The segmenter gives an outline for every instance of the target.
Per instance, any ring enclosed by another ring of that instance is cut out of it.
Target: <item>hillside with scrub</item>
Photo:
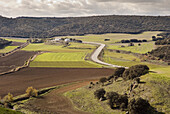
[[[0,36],[9,37],[17,37],[30,38],[28,37],[37,38],[47,38],[57,36],[66,36],[70,35],[74,36],[79,35],[94,34],[115,33],[130,33],[135,34],[140,33],[144,31],[166,31],[170,30],[170,17],[168,16],[127,16],[113,15],[109,15],[107,16],[101,16],[79,17],[65,17],[61,18],[51,17],[25,17],[9,18],[0,16]]]

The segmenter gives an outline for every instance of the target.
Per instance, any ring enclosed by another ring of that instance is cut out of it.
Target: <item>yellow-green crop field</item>
[[[40,55],[36,57],[34,61],[30,63],[30,67],[50,67],[67,68],[100,68],[103,66],[98,64],[97,64],[90,61],[86,61],[84,60],[86,56],[87,53],[79,52],[75,52],[73,53],[45,53]]]
[[[5,53],[11,51],[19,46],[8,46],[2,49],[0,49],[0,53]]]
[[[47,45],[43,43],[39,43],[37,44],[30,44],[26,47],[21,50],[28,51],[45,51],[60,52],[80,52],[85,51],[83,52],[91,51],[96,47],[88,44],[75,43],[71,43],[71,45],[67,47],[63,47],[62,45]],[[74,49],[73,47],[79,48],[82,48],[80,49]],[[87,49],[85,48],[89,47],[92,49]],[[69,47],[72,47],[72,48],[71,50]]]

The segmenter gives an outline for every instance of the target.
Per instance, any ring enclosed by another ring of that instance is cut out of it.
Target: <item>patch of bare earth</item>
[[[14,40],[10,46],[20,46],[25,43],[21,42],[16,42]]]

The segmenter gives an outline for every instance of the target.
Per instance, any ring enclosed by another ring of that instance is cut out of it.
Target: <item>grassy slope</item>
[[[147,82],[144,84],[139,84],[139,86],[136,90],[135,88],[135,97],[139,97],[139,96],[145,99],[149,100],[150,104],[154,107],[160,112],[170,113],[170,101],[168,88],[170,84],[170,75],[169,77],[170,71],[167,70],[170,69],[170,67],[157,66],[157,67],[151,69],[151,71],[157,71],[157,73],[150,73],[141,77],[141,81],[143,82]],[[96,84],[93,88],[89,89],[88,86],[80,88],[76,90],[70,91],[65,93],[64,95],[71,99],[71,100],[75,105],[78,109],[90,112],[97,114],[119,114],[124,113],[126,112],[121,112],[118,110],[113,110],[107,105],[107,101],[105,101],[101,102],[94,98],[94,94],[93,94],[96,89],[103,88],[108,92],[110,91],[114,91],[119,93],[122,94],[123,94],[128,91],[127,90],[132,81],[124,81],[120,78],[118,82],[113,82],[113,84],[105,86],[97,85]],[[144,91],[141,90],[144,89]]]
[[[107,44],[111,44],[115,42],[119,41],[123,39],[135,39],[133,38],[138,39],[142,39],[140,40],[144,39],[151,40],[153,35],[155,35],[159,33],[162,33],[160,32],[154,31],[156,32],[146,32],[139,34],[127,34],[113,33],[98,35],[93,35],[77,36],[72,37],[74,36],[66,36],[69,38],[74,38],[79,39],[83,41],[86,41],[99,42]],[[109,40],[111,41],[105,41],[103,40],[107,38],[111,39]]]
[[[17,47],[19,46],[8,46],[2,49],[0,49],[0,53],[5,53],[11,51]]]
[[[12,110],[0,107],[0,114],[23,114],[21,112],[17,112]]]

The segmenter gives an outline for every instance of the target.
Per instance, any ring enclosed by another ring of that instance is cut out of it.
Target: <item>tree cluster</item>
[[[155,43],[155,45],[170,45],[170,38],[168,38],[161,40],[157,40]]]
[[[4,47],[9,45],[13,42],[11,41],[10,41],[3,39],[0,38],[0,49],[4,48]]]
[[[146,65],[134,65],[136,66],[132,66],[124,71],[122,75],[122,78],[125,80],[133,79],[137,77],[139,77],[145,74],[149,73],[149,67]]]
[[[63,18],[43,17],[26,17],[8,18],[0,16],[0,36],[14,37],[18,37],[29,38],[27,37],[36,38],[44,38],[57,36],[78,35],[93,34],[114,33],[130,33],[135,34],[140,33],[144,31],[166,31],[170,30],[170,26],[169,25],[170,21],[170,17],[168,16],[125,16],[112,15],[108,16],[102,16],[80,17],[67,17]]]
[[[94,93],[95,97],[99,100],[99,98],[101,102],[102,100],[100,99],[106,98],[104,99],[108,100],[108,106],[109,104],[110,108],[115,109],[120,109],[124,111],[126,110],[127,111],[128,109],[129,114],[149,114],[151,110],[150,109],[151,106],[150,105],[148,101],[139,97],[140,98],[134,98],[130,100],[126,94],[122,95],[121,95],[116,92],[109,92],[105,93],[107,92],[102,88],[97,90]]]
[[[148,101],[141,98],[134,99],[133,97],[132,101],[131,99],[128,105],[128,109],[130,114],[149,114],[150,110],[149,112],[150,105]]]
[[[108,92],[106,95],[106,97],[108,101],[109,106],[113,109],[114,108],[121,108],[123,110],[127,108],[128,104],[128,99],[127,95],[121,95],[115,92]]]
[[[170,46],[164,46],[162,47],[158,47],[158,48],[153,50],[150,52],[148,53],[151,54],[153,56],[158,57],[158,58],[163,60],[164,61],[169,62],[170,60]]]
[[[125,80],[131,80],[141,76],[149,72],[149,67],[146,65],[136,65],[132,66],[127,69],[123,68],[125,67],[116,68],[114,74],[113,75],[109,77],[110,78],[108,79],[121,77]]]
[[[134,43],[147,42],[147,40],[145,39],[141,40],[135,39],[131,39],[129,40],[121,40],[121,43],[128,43],[133,42]]]

